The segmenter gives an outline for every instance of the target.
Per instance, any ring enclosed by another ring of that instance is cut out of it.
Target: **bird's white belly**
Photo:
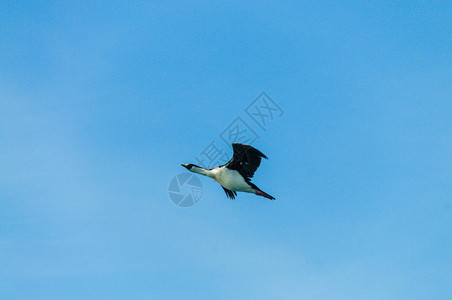
[[[246,182],[239,172],[235,170],[231,170],[227,168],[223,167],[216,170],[214,178],[220,184],[227,189],[234,191],[240,191],[245,192],[254,193],[254,189],[249,185]]]

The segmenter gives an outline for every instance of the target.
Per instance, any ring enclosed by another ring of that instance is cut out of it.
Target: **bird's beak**
[[[188,167],[188,164],[182,164],[180,165],[186,168]]]

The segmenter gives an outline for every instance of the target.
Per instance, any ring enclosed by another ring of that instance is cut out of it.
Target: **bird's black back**
[[[249,145],[237,143],[232,143],[233,151],[233,157],[224,166],[229,169],[236,170],[244,177],[247,179],[252,178],[255,172],[259,166],[261,162],[262,157],[266,159],[268,158],[261,152],[253,147]]]

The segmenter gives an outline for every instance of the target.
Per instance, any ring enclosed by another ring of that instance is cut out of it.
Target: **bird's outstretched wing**
[[[249,145],[242,144],[238,143],[232,143],[233,151],[233,157],[225,165],[228,169],[236,170],[244,177],[248,179],[253,177],[254,174],[261,162],[261,158],[268,159],[265,155],[258,150]]]
[[[236,194],[237,195],[236,191],[232,191],[223,187],[224,190],[228,198],[233,199],[235,199]]]

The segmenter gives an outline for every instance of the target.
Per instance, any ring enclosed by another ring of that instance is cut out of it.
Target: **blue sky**
[[[75,3],[68,1],[0,2],[0,299],[444,299],[452,297],[452,156],[452,58],[451,1],[366,1],[361,3],[341,1],[282,2],[214,1],[91,1]],[[241,192],[236,200],[227,199],[222,189],[209,178],[200,178],[204,188],[201,202],[189,208],[176,207],[168,198],[167,186],[174,176],[184,171],[179,163],[189,163],[238,116],[253,124],[243,110],[264,90],[284,111],[284,115],[272,121],[253,144],[268,156],[254,177],[255,184],[276,198],[276,202]]]

